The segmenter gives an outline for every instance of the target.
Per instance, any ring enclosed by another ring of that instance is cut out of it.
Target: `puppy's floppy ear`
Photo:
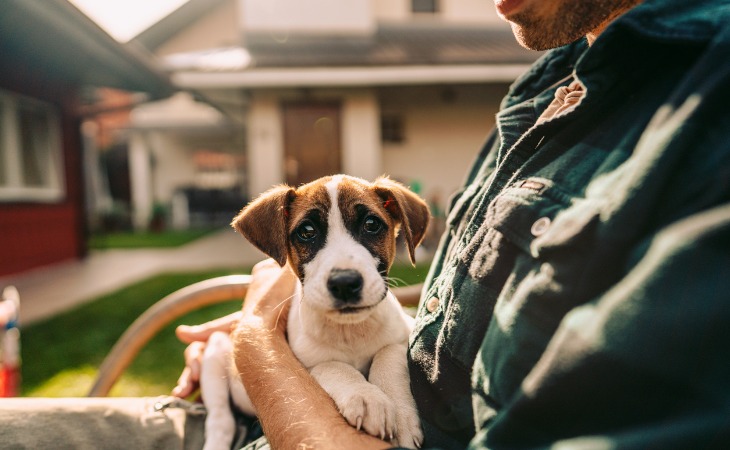
[[[425,201],[401,184],[384,177],[377,179],[373,184],[373,188],[383,201],[383,205],[390,215],[400,222],[403,231],[411,262],[415,265],[415,248],[421,243],[430,219],[429,209]]]
[[[233,220],[231,224],[235,230],[241,234],[260,250],[270,256],[282,266],[287,262],[287,238],[288,208],[295,195],[295,190],[289,186],[281,185],[266,191],[244,208]]]

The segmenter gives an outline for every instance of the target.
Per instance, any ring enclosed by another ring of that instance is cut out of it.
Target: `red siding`
[[[80,120],[74,115],[73,106],[76,102],[74,87],[56,83],[51,80],[39,80],[37,76],[25,79],[12,72],[3,74],[1,88],[53,103],[58,107],[61,115],[61,138],[64,164],[65,190],[65,198],[54,204],[32,203],[0,203],[0,276],[7,275],[50,264],[84,256],[86,252],[83,195],[83,181],[81,151]],[[7,75],[15,75],[8,82]]]
[[[68,203],[59,205],[27,206],[20,205],[11,207],[0,206],[0,246],[2,253],[0,260],[0,275],[5,275],[81,256],[79,252],[81,244],[77,231],[78,227],[77,214],[74,207]]]

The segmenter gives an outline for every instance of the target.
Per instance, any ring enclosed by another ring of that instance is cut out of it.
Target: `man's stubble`
[[[518,41],[524,47],[535,50],[545,50],[569,44],[592,33],[599,31],[622,13],[641,2],[641,0],[561,0],[549,14],[537,14],[532,10],[526,10],[509,17],[509,22]]]

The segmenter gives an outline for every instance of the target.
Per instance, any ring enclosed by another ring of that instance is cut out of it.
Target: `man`
[[[446,232],[427,281],[409,349],[411,380],[429,448],[615,447],[652,448],[720,448],[730,440],[730,196],[730,0],[494,0],[499,14],[512,25],[515,36],[525,48],[552,49],[512,86],[497,117],[497,128],[482,150],[462,190],[452,201]],[[238,342],[237,363],[272,448],[385,448],[385,443],[348,427],[328,398],[293,357],[286,344],[278,305],[292,292],[292,276],[269,263],[258,267],[235,334]],[[189,366],[178,383],[177,395],[188,393],[196,382],[196,344],[188,350]],[[183,340],[203,339],[216,324],[178,330]],[[216,325],[230,326],[231,317]]]
[[[552,49],[512,86],[497,117],[497,128],[482,149],[461,191],[453,198],[443,238],[425,286],[409,351],[411,385],[423,421],[426,448],[726,448],[730,434],[730,208],[730,0],[495,0],[497,8],[524,47]],[[179,337],[193,342],[186,352],[187,366],[174,393],[184,397],[196,386],[201,343],[214,330],[236,326],[237,364],[272,448],[386,448],[389,444],[355,430],[344,421],[325,392],[311,378],[286,345],[280,306],[293,290],[293,277],[269,261],[257,266],[242,312],[202,326],[180,328]],[[6,446],[27,438],[46,438],[50,429],[31,419],[3,430],[4,422],[23,417],[0,406],[0,433]],[[157,430],[165,421],[155,418],[127,423],[124,442],[131,447],[141,424],[154,423]],[[99,440],[98,420],[63,436]],[[67,425],[66,415],[53,429]]]

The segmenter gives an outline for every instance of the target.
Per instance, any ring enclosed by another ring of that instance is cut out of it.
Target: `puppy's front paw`
[[[396,407],[392,400],[385,395],[379,388],[370,384],[354,388],[338,406],[341,413],[351,425],[381,439],[390,439],[395,436],[396,428]]]
[[[396,425],[397,423],[397,432],[393,444],[398,446],[410,448],[420,448],[423,442],[423,433],[421,428],[420,419],[416,409],[412,407],[402,405],[397,412]]]

